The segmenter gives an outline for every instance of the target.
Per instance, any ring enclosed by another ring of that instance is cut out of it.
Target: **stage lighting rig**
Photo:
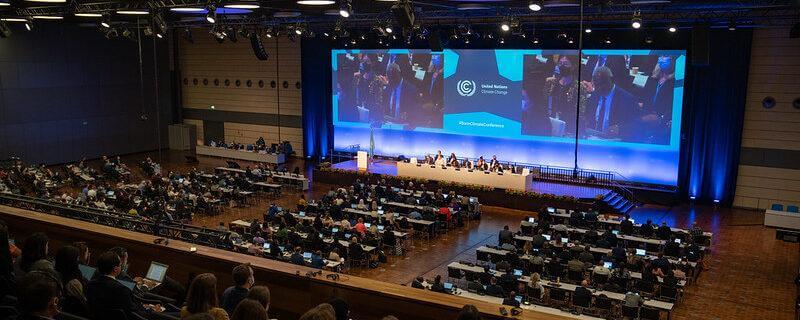
[[[101,26],[105,28],[110,28],[111,26],[111,21],[110,14],[106,13],[104,15],[103,13],[102,19],[100,23]]]
[[[678,29],[677,25],[673,24],[671,24],[669,25],[667,30],[671,33],[675,33],[679,30]]]
[[[206,21],[214,25],[217,21],[216,7],[213,3],[207,6],[207,8]]]
[[[32,31],[33,27],[33,19],[29,17],[27,17],[25,22],[24,25],[27,31]]]
[[[351,15],[353,10],[352,7],[350,0],[340,0],[339,13],[340,16],[344,18],[349,18]]]
[[[396,21],[400,27],[404,30],[404,32],[413,28],[415,24],[415,17],[412,4],[410,0],[398,0],[397,3],[392,6],[391,9]]]
[[[533,0],[528,2],[528,8],[532,11],[537,12],[541,10],[542,10],[543,6],[542,1],[537,0]]]
[[[635,10],[633,17],[631,21],[631,26],[635,29],[640,29],[642,26],[642,21],[641,12],[637,10],[636,12]]]

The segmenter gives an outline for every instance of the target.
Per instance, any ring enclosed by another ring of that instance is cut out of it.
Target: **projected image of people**
[[[357,54],[340,54],[336,56],[339,68],[334,78],[337,82],[336,89],[339,109],[338,120],[342,121],[368,123],[375,128],[385,127],[412,130],[417,127],[442,128],[443,94],[443,60],[441,54],[418,53],[396,54],[385,51],[372,50]]]
[[[580,138],[594,140],[603,140],[655,144],[669,144],[671,127],[675,71],[674,66],[675,56],[663,56],[599,55],[584,57],[584,75],[590,73],[590,78],[581,80],[581,87],[588,97],[582,101],[580,122]]]
[[[522,99],[523,122],[522,127],[522,134],[559,137],[574,137],[578,103],[581,96],[578,89],[577,55],[569,55],[553,54],[551,55],[529,55],[525,57],[525,70]]]

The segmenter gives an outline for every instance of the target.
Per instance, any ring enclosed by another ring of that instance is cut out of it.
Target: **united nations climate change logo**
[[[457,85],[457,89],[458,93],[462,96],[468,97],[473,95],[475,93],[476,89],[475,82],[470,80],[460,80]]]

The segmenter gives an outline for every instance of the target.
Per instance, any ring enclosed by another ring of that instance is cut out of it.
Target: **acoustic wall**
[[[740,207],[765,209],[775,203],[800,205],[800,109],[792,107],[792,101],[800,97],[800,40],[789,38],[789,28],[776,28],[758,29],[754,31],[742,140],[741,158],[739,167],[734,205]],[[767,97],[773,97],[776,103],[772,108],[762,107],[762,100]]]
[[[192,29],[192,42],[182,37],[179,41],[178,63],[181,76],[183,116],[184,123],[195,125],[198,131],[197,138],[202,139],[203,121],[224,121],[225,141],[251,144],[263,136],[267,143],[274,143],[289,140],[298,156],[303,156],[301,68],[300,42],[292,42],[285,37],[275,38],[261,37],[269,57],[266,61],[258,60],[254,54],[249,39],[240,39],[236,42],[226,41],[220,44],[209,34],[207,29]]]
[[[13,34],[8,38],[0,40],[0,158],[17,156],[28,162],[52,164],[76,161],[83,157],[95,158],[105,154],[123,154],[158,149],[156,110],[160,111],[162,146],[167,147],[166,125],[171,118],[170,103],[169,61],[167,41],[160,41],[157,46],[158,61],[159,107],[155,106],[155,80],[152,39],[147,37],[143,44],[144,96],[140,95],[138,44],[132,41],[123,39],[108,40],[95,28],[86,28],[70,24],[39,22],[31,32],[26,32],[21,25],[12,25]],[[145,122],[140,119],[143,104],[148,117]]]

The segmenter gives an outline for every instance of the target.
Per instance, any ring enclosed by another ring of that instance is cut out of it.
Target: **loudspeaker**
[[[260,39],[256,33],[254,33],[250,36],[250,40],[253,51],[256,57],[260,60],[267,60],[269,56]]]
[[[691,57],[691,62],[693,66],[705,66],[709,65],[710,55],[710,30],[708,25],[695,25],[692,30]]]
[[[768,96],[762,99],[762,106],[767,109],[769,109],[774,107],[776,103],[776,101],[773,97],[769,96]]]
[[[439,52],[443,51],[443,47],[440,32],[439,30],[432,30],[429,35],[428,38],[429,44],[431,51],[435,52]]]
[[[410,0],[398,0],[396,4],[391,7],[391,10],[394,15],[397,22],[404,30],[408,30],[412,28],[415,22],[415,18],[412,6]]]

